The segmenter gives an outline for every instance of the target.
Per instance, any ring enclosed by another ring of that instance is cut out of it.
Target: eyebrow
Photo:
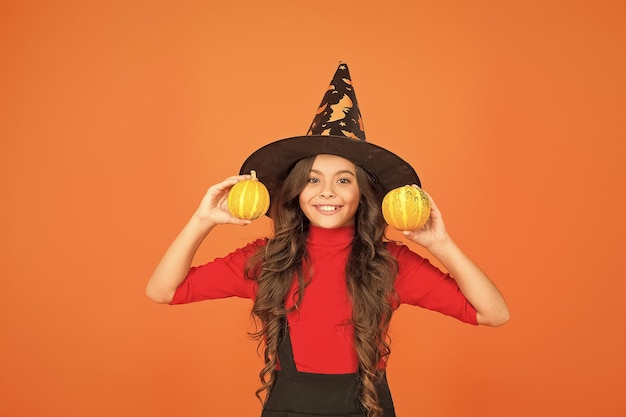
[[[332,175],[346,174],[349,174],[355,177],[356,177],[355,173],[349,170],[340,170],[336,172]],[[315,173],[320,175],[324,174],[320,171],[312,168],[310,172]]]

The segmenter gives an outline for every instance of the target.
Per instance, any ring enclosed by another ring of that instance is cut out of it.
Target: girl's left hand
[[[499,326],[509,321],[509,312],[505,301],[497,288],[489,278],[453,241],[447,232],[439,209],[431,197],[427,193],[431,206],[430,218],[423,227],[417,230],[402,232],[408,239],[424,247],[441,263],[443,267],[456,282],[461,291],[468,301],[476,310],[476,319],[478,323],[493,326]]]
[[[404,231],[403,234],[406,238],[428,249],[429,247],[443,243],[449,239],[441,213],[431,196],[427,192],[426,194],[430,202],[431,211],[430,216],[426,223],[419,229],[411,231]]]

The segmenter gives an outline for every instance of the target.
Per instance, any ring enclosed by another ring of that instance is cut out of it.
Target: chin
[[[327,220],[325,221],[311,221],[311,224],[314,226],[327,229],[332,229],[341,228],[346,226],[350,226],[354,224],[353,222],[337,221],[331,220]]]

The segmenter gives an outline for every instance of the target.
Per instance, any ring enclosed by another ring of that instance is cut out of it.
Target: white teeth
[[[337,210],[337,207],[335,206],[318,206],[319,210],[328,212]]]

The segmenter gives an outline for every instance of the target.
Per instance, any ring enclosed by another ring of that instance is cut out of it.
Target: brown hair
[[[352,302],[352,321],[354,328],[354,342],[358,355],[359,397],[362,405],[370,417],[382,416],[382,410],[378,403],[376,385],[382,377],[383,370],[377,368],[380,362],[386,360],[390,352],[389,341],[387,332],[393,311],[393,304],[397,295],[393,286],[397,269],[397,260],[385,249],[384,236],[385,225],[380,208],[381,194],[375,177],[360,167],[356,166],[357,183],[361,192],[361,200],[355,216],[355,231],[351,252],[346,267],[346,275],[348,294]],[[252,313],[261,324],[260,330],[251,334],[263,348],[264,366],[260,373],[262,386],[255,392],[259,398],[263,391],[270,391],[274,380],[281,332],[284,320],[289,311],[285,307],[285,301],[294,278],[298,280],[298,290],[295,296],[295,310],[304,294],[308,278],[304,272],[303,264],[308,262],[306,243],[310,223],[299,207],[299,195],[306,185],[315,156],[297,162],[284,182],[278,194],[272,202],[271,215],[274,225],[274,236],[268,239],[267,245],[251,258],[247,271],[247,277],[257,281],[258,290]]]

